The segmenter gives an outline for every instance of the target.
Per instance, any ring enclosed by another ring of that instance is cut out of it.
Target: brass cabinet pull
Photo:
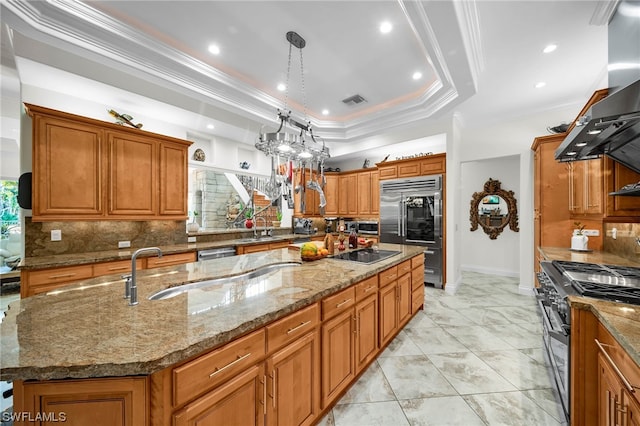
[[[349,299],[345,299],[344,301],[337,304],[336,303],[336,308],[338,308],[352,300],[351,298],[347,298]]]
[[[272,377],[272,396],[271,394],[272,400],[272,405],[275,410],[276,406],[276,373],[274,369],[272,372],[271,379]]]
[[[594,339],[597,345],[607,360],[621,380],[626,389],[631,393],[635,393],[635,388],[626,378],[622,373],[609,355],[606,351],[604,346],[611,347],[611,345],[602,344],[598,339]]]
[[[353,323],[353,333],[357,335],[358,333],[357,324],[357,320],[355,316],[352,316],[351,319]]]
[[[299,325],[288,330],[287,333],[288,334],[292,333],[305,326],[312,322],[310,321],[311,320],[300,323]]]
[[[371,287],[368,287],[365,289],[364,290],[365,293],[370,291],[371,290],[376,288],[373,286],[369,286]]]
[[[245,359],[251,355],[251,353],[249,353],[242,356],[238,356],[237,359],[231,362],[223,367],[219,369],[217,369],[209,375],[209,378],[212,378],[217,374],[227,369],[241,361]]]
[[[130,268],[127,266],[121,266],[119,267],[111,267],[107,269],[110,271],[127,270]]]

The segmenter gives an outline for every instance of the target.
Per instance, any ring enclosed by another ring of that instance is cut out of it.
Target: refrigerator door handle
[[[398,229],[397,236],[401,237],[402,235],[403,237],[402,222],[403,222],[402,207],[403,201],[402,203],[402,199],[398,204],[398,213],[397,217],[398,225]]]

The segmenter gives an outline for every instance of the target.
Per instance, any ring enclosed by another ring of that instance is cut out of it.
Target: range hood
[[[640,80],[637,80],[593,105],[584,116],[580,117],[576,125],[555,152],[555,159],[562,162],[593,159],[606,155],[640,174]]]

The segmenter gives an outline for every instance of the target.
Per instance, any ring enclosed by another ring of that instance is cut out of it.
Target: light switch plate
[[[598,236],[600,235],[600,231],[599,230],[595,230],[585,229],[584,231],[583,229],[583,234],[587,236]]]
[[[127,248],[131,247],[131,245],[130,241],[119,241],[118,244],[118,248]]]
[[[61,230],[51,230],[51,241],[61,241],[62,237],[61,236]]]
[[[194,236],[188,236],[188,243],[195,243],[196,241],[196,237]]]

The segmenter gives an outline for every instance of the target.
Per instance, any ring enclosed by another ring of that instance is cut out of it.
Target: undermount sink
[[[258,268],[252,271],[227,277],[189,283],[161,290],[148,297],[149,300],[162,300],[171,298],[194,289],[201,289],[216,285],[229,284],[239,281],[247,280],[261,276],[278,269],[289,267],[300,266],[301,262],[286,261],[288,262],[280,262],[267,265]]]
[[[259,236],[261,237],[257,237],[245,238],[236,240],[236,242],[241,243],[261,242],[265,241],[271,241],[280,239],[280,237],[270,236]]]

